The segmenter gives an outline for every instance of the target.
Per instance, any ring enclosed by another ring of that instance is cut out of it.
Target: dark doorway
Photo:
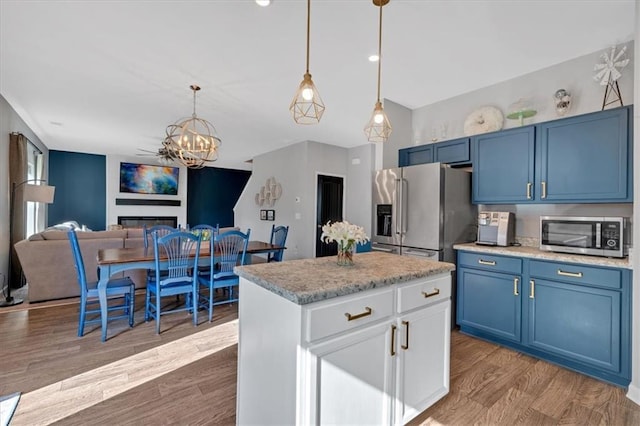
[[[328,256],[337,254],[337,243],[334,242],[330,244],[323,243],[320,239],[322,232],[322,226],[329,221],[334,222],[343,220],[343,178],[334,176],[318,175],[317,182],[317,208],[316,221],[317,225],[316,248],[316,257]]]

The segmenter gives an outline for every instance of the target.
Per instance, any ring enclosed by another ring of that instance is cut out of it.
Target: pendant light
[[[174,124],[168,126],[166,130],[167,137],[163,143],[163,149],[166,149],[169,156],[189,168],[198,169],[204,167],[206,163],[214,161],[218,159],[218,149],[221,143],[220,139],[216,133],[215,127],[208,121],[197,117],[196,112],[196,94],[201,88],[196,85],[189,86],[193,92],[193,112],[190,118],[180,120]]]
[[[380,85],[381,65],[382,57],[381,53],[382,33],[382,7],[387,4],[391,0],[373,0],[373,4],[379,8],[379,27],[378,66],[377,93],[377,100],[371,117],[364,130],[369,142],[386,142],[391,134],[392,128],[388,118],[384,111],[380,98]]]
[[[290,111],[292,112],[294,121],[298,124],[314,124],[319,123],[325,109],[324,105],[316,87],[313,82],[309,70],[309,55],[310,33],[310,4],[311,0],[307,0],[307,24],[306,71],[297,91],[290,105]]]

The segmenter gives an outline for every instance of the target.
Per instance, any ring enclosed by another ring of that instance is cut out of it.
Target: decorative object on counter
[[[380,82],[382,55],[381,56],[382,33],[382,8],[391,0],[373,0],[373,4],[379,8],[379,26],[378,49],[378,67],[377,90],[377,100],[371,117],[364,130],[369,142],[386,142],[392,132],[392,128],[389,120],[383,108],[380,98]]]
[[[166,138],[161,149],[166,149],[169,156],[189,168],[196,169],[204,168],[205,164],[218,160],[218,149],[222,141],[218,136],[215,127],[208,121],[197,117],[196,112],[196,92],[202,89],[196,85],[189,86],[193,92],[193,112],[191,118],[181,119],[174,124],[167,126],[166,133]]]
[[[274,206],[277,200],[281,197],[282,193],[282,188],[280,183],[278,183],[274,177],[269,177],[271,178],[267,178],[265,185],[261,187],[259,192],[255,196],[255,201],[256,205],[261,206],[265,205],[268,206]]]
[[[298,124],[315,124],[319,122],[324,112],[325,107],[317,89],[313,83],[311,74],[309,72],[309,57],[310,35],[310,0],[307,0],[307,18],[306,71],[291,103],[289,108],[293,116],[294,121]]]
[[[621,94],[617,81],[622,75],[621,70],[628,65],[630,59],[627,58],[623,59],[627,48],[626,44],[616,53],[617,48],[614,44],[609,51],[603,52],[600,56],[603,62],[595,65],[593,70],[597,72],[593,78],[602,86],[606,86],[602,106],[602,111],[607,106],[619,102],[622,107],[623,105]],[[612,99],[608,101],[608,97],[612,97]]]
[[[569,110],[571,106],[571,93],[564,89],[558,89],[554,95],[554,101],[556,114],[559,116],[564,116]]]
[[[518,119],[521,127],[524,123],[524,119],[529,118],[534,116],[538,113],[534,108],[529,100],[521,99],[509,106],[507,118],[510,119]]]
[[[466,119],[464,123],[464,135],[469,136],[496,131],[502,129],[504,121],[503,113],[498,108],[491,106],[482,106],[471,113]]]
[[[366,243],[369,239],[365,232],[363,227],[351,224],[347,221],[337,222],[332,223],[329,221],[322,228],[321,240],[326,243],[336,242],[338,250],[337,257],[337,264],[341,266],[350,266],[354,264],[353,260],[353,256],[356,244],[361,243]]]

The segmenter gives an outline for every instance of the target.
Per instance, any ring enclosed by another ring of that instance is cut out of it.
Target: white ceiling
[[[274,0],[269,8],[258,7],[253,0],[145,1],[50,1],[0,0],[0,93],[50,149],[95,153],[135,155],[141,149],[157,150],[164,136],[167,125],[192,114],[191,83],[201,85],[197,103],[197,115],[214,123],[223,142],[217,167],[247,168],[246,159],[299,141],[310,140],[349,147],[367,143],[363,130],[376,100],[376,65],[366,58],[377,50],[378,9],[368,0],[312,0],[310,71],[327,108],[320,124],[311,126],[295,125],[287,108],[305,71],[306,0]],[[540,0],[446,1],[392,0],[383,10],[383,52],[381,96],[413,109],[633,39],[635,1],[598,0]]]

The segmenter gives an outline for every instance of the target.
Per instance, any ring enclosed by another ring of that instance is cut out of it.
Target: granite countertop
[[[453,248],[459,250],[523,257],[539,259],[583,264],[588,265],[606,266],[631,269],[632,266],[628,258],[612,258],[574,254],[550,252],[541,250],[537,247],[525,246],[510,246],[506,247],[479,245],[472,243],[466,243],[462,244],[455,244]]]
[[[449,272],[455,270],[455,264],[378,252],[354,254],[354,266],[337,266],[336,256],[239,266],[234,269],[238,275],[297,304],[301,305],[407,281]]]

